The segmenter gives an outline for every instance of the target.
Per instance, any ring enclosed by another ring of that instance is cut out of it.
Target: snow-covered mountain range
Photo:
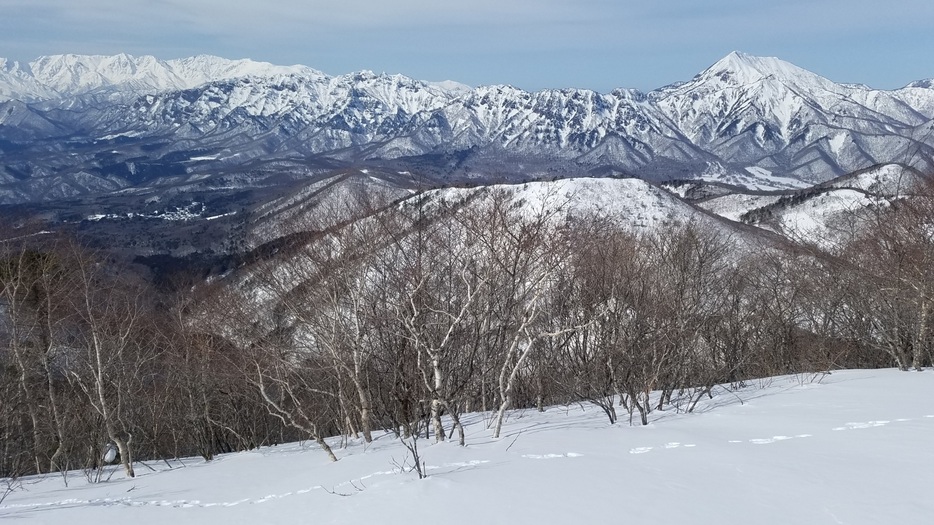
[[[252,76],[297,75],[309,77],[324,76],[319,72],[303,66],[281,66],[248,60],[229,60],[203,55],[182,59],[163,61],[151,56],[134,57],[126,54],[110,56],[69,55],[43,56],[27,64],[0,59],[0,100],[19,100],[25,102],[34,102],[53,99],[63,99],[92,94],[144,94],[189,89],[211,82]]]
[[[466,180],[503,181],[589,175],[627,175],[655,181],[694,178],[776,188],[807,185],[880,163],[899,161],[925,170],[934,166],[934,84],[922,80],[897,90],[879,90],[859,85],[839,84],[778,59],[757,57],[734,52],[688,81],[649,92],[619,89],[606,93],[575,89],[528,92],[507,86],[468,87],[451,82],[429,83],[402,76],[367,72],[330,76],[303,66],[283,66],[205,56],[169,61],[125,55],[110,57],[66,55],[40,58],[27,65],[0,59],[0,202],[17,202],[113,191],[132,186],[159,184],[166,176],[211,175],[262,171],[299,175],[340,167],[370,166],[415,173],[434,183]]]

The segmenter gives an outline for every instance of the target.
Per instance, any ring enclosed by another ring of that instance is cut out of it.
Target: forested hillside
[[[98,467],[108,442],[114,445],[128,477],[134,475],[134,460],[203,456],[310,438],[329,451],[327,436],[357,437],[369,442],[377,428],[393,432],[417,454],[416,436],[466,443],[460,417],[477,410],[493,412],[489,433],[498,438],[507,410],[585,401],[600,406],[608,421],[644,426],[656,410],[690,411],[718,384],[739,386],[748,379],[787,373],[873,367],[921,368],[932,365],[931,301],[934,296],[934,194],[930,185],[918,184],[912,190],[853,213],[851,231],[844,243],[797,242],[777,236],[752,235],[697,220],[658,220],[649,228],[633,228],[626,216],[608,210],[573,208],[561,193],[537,199],[502,188],[423,192],[381,208],[348,211],[347,217],[362,217],[289,237],[222,276],[178,282],[171,292],[157,288],[99,252],[92,252],[61,236],[10,224],[0,237],[0,478]]]

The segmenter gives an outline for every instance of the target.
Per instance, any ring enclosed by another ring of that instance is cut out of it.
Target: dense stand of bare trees
[[[606,217],[564,217],[554,207],[533,212],[495,191],[466,202],[413,201],[320,234],[225,281],[164,295],[74,245],[29,236],[0,242],[0,477],[99,467],[105,446],[112,444],[127,476],[134,476],[134,461],[221,453],[298,439],[316,441],[332,460],[337,458],[325,438],[339,435],[371,441],[377,431],[393,432],[414,448],[416,437],[466,442],[460,415],[470,411],[486,411],[492,437],[499,437],[508,409],[585,400],[600,406],[611,424],[623,417],[646,424],[653,410],[690,410],[718,384],[783,373],[850,367],[896,366],[904,370],[931,366],[934,287],[934,199],[896,200],[874,210],[854,240],[833,251],[804,246],[753,245],[688,223],[649,234],[632,233]]]

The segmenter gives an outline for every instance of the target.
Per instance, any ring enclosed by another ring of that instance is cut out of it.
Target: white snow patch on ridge
[[[695,210],[667,192],[640,179],[586,178],[572,178],[553,181],[539,181],[516,184],[504,184],[487,186],[480,188],[450,188],[428,192],[432,197],[453,201],[461,201],[479,191],[488,192],[507,191],[515,201],[521,201],[524,210],[530,217],[542,214],[554,214],[556,219],[563,219],[569,216],[600,215],[614,219],[632,228],[656,229],[664,225],[685,224],[694,220],[711,220],[706,216],[697,214]]]

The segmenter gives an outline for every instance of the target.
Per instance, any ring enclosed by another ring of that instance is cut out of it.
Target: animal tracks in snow
[[[841,431],[865,429],[886,426],[892,423],[898,423],[909,422],[917,420],[930,419],[934,418],[934,415],[927,415],[917,418],[900,418],[892,420],[881,420],[861,422],[848,422],[843,426],[836,427],[831,430],[835,431]]]
[[[33,509],[57,507],[86,506],[164,507],[187,508],[233,507],[244,504],[259,504],[276,499],[280,499],[297,494],[305,494],[324,487],[316,486],[311,488],[280,494],[272,494],[256,499],[246,498],[228,502],[211,502],[205,503],[198,500],[138,500],[130,498],[101,498],[85,500],[73,499],[42,503],[14,504],[0,506],[0,510]]]
[[[531,459],[548,459],[569,458],[583,457],[583,454],[571,452],[563,454],[546,454],[542,455],[536,454],[526,454],[521,457]]]
[[[895,423],[915,421],[919,419],[934,419],[934,414],[926,415],[921,418],[899,418],[891,421],[887,420],[882,420],[862,422],[849,422],[842,426],[836,427],[831,430],[836,431],[842,431],[880,427]],[[728,443],[737,444],[750,443],[756,445],[766,445],[794,439],[801,439],[813,437],[813,434],[803,433],[794,435],[777,435],[769,437],[748,439],[749,440],[729,440]],[[658,446],[650,446],[634,447],[629,450],[629,454],[645,454],[657,450],[663,450],[681,448],[692,448],[698,446],[694,444],[683,444],[676,442],[671,442]]]
[[[684,444],[677,442],[670,442],[658,447],[639,447],[631,448],[629,454],[644,454],[656,450],[668,450],[680,448],[696,448],[697,444]],[[779,435],[766,438],[759,438],[749,439],[748,442],[753,444],[760,445],[770,444],[785,440],[798,439],[812,437],[812,434],[799,434],[793,436]],[[729,443],[740,444],[748,441],[737,440],[730,440]]]
[[[658,447],[638,447],[630,449],[630,454],[642,454],[650,452],[656,448],[661,449],[691,448],[696,447],[696,444],[684,444],[677,442],[670,442]]]
[[[758,438],[750,439],[749,442],[753,444],[760,445],[771,444],[776,442],[794,439],[807,438],[813,436],[810,434],[800,434],[793,436],[788,436],[782,435],[774,436],[770,438]]]
[[[865,429],[886,426],[894,422],[897,423],[914,421],[916,419],[906,418],[899,418],[892,421],[888,420],[880,420],[861,422],[847,422],[845,425],[832,428],[833,431],[843,431]],[[761,438],[749,439],[747,442],[758,445],[770,444],[786,440],[812,437],[812,434],[800,434],[793,436],[778,435],[768,438]],[[730,440],[729,443],[744,443],[744,441],[738,440]],[[927,415],[923,418],[934,418],[934,415]]]
[[[849,422],[844,425],[846,426],[836,427],[831,430],[838,431],[843,431],[850,430],[871,428],[876,427],[880,427],[888,425],[892,421],[884,420],[879,421],[857,422]]]
[[[397,468],[393,470],[380,471],[365,475],[350,481],[342,482],[329,489],[319,485],[278,494],[270,494],[256,498],[245,498],[237,500],[224,502],[203,502],[199,500],[149,500],[126,498],[70,499],[47,502],[0,505],[0,511],[7,510],[31,510],[43,508],[92,506],[162,507],[191,508],[234,507],[240,505],[262,504],[272,501],[305,494],[320,490],[336,494],[343,488],[353,486],[355,491],[359,491],[360,482],[378,476],[392,475],[401,473]],[[468,461],[426,466],[428,470],[436,470],[449,467],[461,468],[478,466],[489,462],[489,460],[474,460]],[[583,455],[571,452],[564,454],[551,454],[540,456],[523,456],[537,459],[550,459],[554,457],[579,457]]]

